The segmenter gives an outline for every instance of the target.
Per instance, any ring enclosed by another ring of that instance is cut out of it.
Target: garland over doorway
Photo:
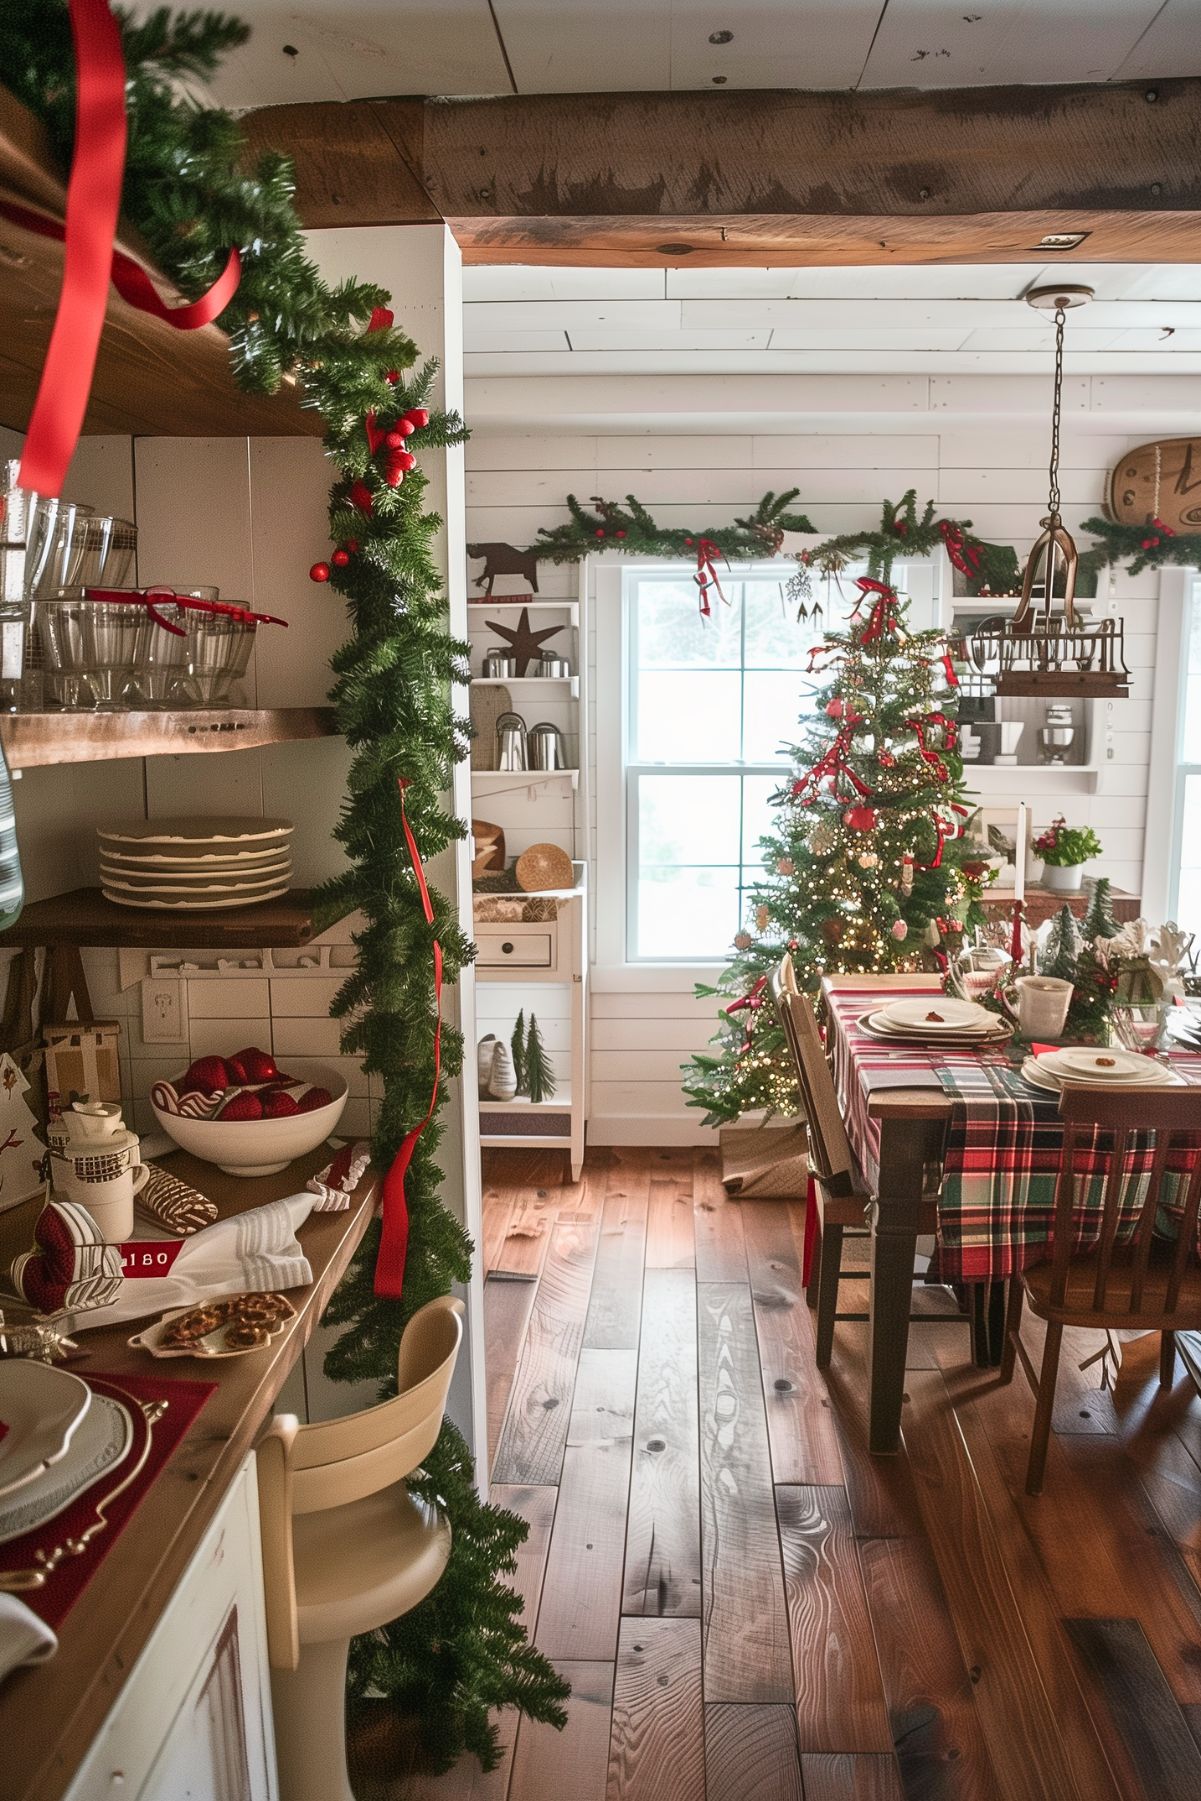
[[[234,371],[243,387],[270,393],[289,375],[325,421],[327,450],[337,469],[330,500],[331,556],[311,572],[346,596],[352,635],[334,659],[337,719],[354,753],[339,835],[351,863],[319,896],[324,919],[361,909],[357,964],[334,1005],[347,1024],[342,1041],[384,1085],[372,1155],[383,1171],[426,1115],[435,1085],[435,942],[449,982],[472,953],[447,898],[431,890],[429,919],[402,820],[398,784],[420,856],[432,857],[467,830],[442,804],[454,764],[467,754],[467,726],[452,711],[450,684],[466,676],[466,647],[448,636],[441,581],[430,551],[442,521],[426,507],[420,452],[463,441],[462,421],[428,407],[437,370],[392,323],[386,291],[356,280],[329,287],[305,251],[288,159],[270,154],[246,171],[241,130],[230,114],[183,97],[188,80],[206,78],[249,34],[240,22],[215,13],[173,14],[164,7],[138,20],[121,16],[129,139],[121,209],[186,298],[207,292],[237,247],[242,278],[219,322],[230,335]],[[454,1534],[450,1563],[435,1592],[400,1623],[354,1645],[352,1690],[383,1697],[419,1722],[429,1752],[445,1766],[467,1747],[489,1768],[500,1755],[493,1715],[503,1705],[560,1725],[567,1686],[527,1640],[510,1577],[527,1525],[515,1515],[480,1503],[467,1446],[449,1423],[425,1464],[424,1492],[444,1505]],[[405,1185],[411,1232],[401,1301],[376,1296],[372,1279],[380,1228],[375,1227],[326,1316],[345,1328],[327,1362],[332,1377],[394,1388],[399,1333],[415,1309],[469,1275],[472,1246],[459,1221],[441,1204],[435,1156],[440,1130],[436,1107],[427,1130],[413,1145]],[[5,83],[46,125],[65,168],[71,153],[76,90],[66,0],[6,0],[0,11],[0,65]],[[442,1068],[453,1075],[462,1060],[458,1034],[442,1033]]]

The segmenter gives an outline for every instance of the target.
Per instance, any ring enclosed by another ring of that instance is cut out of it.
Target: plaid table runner
[[[915,977],[911,990],[831,989],[828,1039],[837,1091],[850,1139],[870,1188],[876,1189],[880,1173],[880,1121],[869,1118],[870,1099],[887,1088],[937,1088],[953,1102],[944,1154],[937,1251],[930,1273],[946,1283],[1003,1278],[1044,1257],[1054,1218],[1054,1193],[1064,1140],[1056,1095],[1036,1091],[1024,1081],[1006,1049],[980,1052],[891,1046],[866,1034],[858,1024],[863,1014],[884,1001],[939,992],[937,979]],[[1096,1243],[1112,1150],[1099,1132],[1076,1211],[1075,1248],[1084,1251]],[[1134,1228],[1153,1160],[1153,1139],[1147,1134],[1127,1153],[1119,1242]],[[1201,1085],[1201,1058],[1181,1055],[1172,1064],[1187,1081]],[[1165,1187],[1163,1230],[1171,1234],[1170,1175]]]

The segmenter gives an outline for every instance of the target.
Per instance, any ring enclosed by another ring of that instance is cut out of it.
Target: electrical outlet
[[[184,985],[182,981],[162,978],[145,978],[142,983],[142,1036],[145,1043],[181,1043],[187,1038],[187,1022],[185,1008]]]

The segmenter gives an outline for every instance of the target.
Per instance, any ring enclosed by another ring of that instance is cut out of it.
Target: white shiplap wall
[[[1018,407],[1012,384],[900,379],[876,383],[876,412],[858,391],[840,420],[836,382],[806,396],[814,430],[781,416],[778,399],[758,424],[741,403],[734,431],[714,430],[712,384],[663,384],[645,402],[654,424],[640,430],[614,399],[614,385],[571,381],[567,408],[608,430],[572,431],[569,410],[558,415],[550,383],[490,382],[468,385],[468,417],[477,423],[467,450],[468,541],[532,542],[539,527],[568,520],[564,495],[638,495],[664,524],[720,523],[756,503],[765,490],[800,486],[799,502],[823,535],[874,523],[881,501],[914,486],[950,516],[971,518],[982,537],[1027,548],[1046,503],[1045,424],[1033,393]],[[701,1142],[700,1113],[685,1108],[679,1085],[679,1063],[711,1036],[713,1008],[682,988],[678,971],[654,976],[597,970],[591,1000],[591,1141],[615,1143]],[[1039,826],[1061,808],[1076,822],[1094,824],[1106,848],[1100,867],[1118,886],[1138,891],[1141,874],[1159,576],[1114,577],[1111,600],[1126,622],[1133,697],[1112,706],[1092,759],[1103,763],[1094,789],[1078,775],[1058,784],[1044,775],[983,796],[989,806],[1028,800]],[[1178,429],[1174,400],[1140,414],[1128,391],[1117,419],[1103,381],[1077,378],[1069,396],[1061,477],[1065,517],[1072,528],[1099,508],[1109,468],[1129,445]],[[519,846],[536,837],[563,838],[559,817],[518,796],[477,810],[505,825]],[[577,570],[541,565],[541,596],[575,596]],[[605,873],[592,869],[597,906],[607,905]],[[496,587],[517,592],[526,584],[511,578]],[[505,1028],[491,1013],[483,1031]]]

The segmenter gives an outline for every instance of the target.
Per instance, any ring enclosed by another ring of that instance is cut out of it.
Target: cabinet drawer
[[[520,967],[525,968],[550,968],[555,962],[555,934],[552,928],[540,929],[481,935],[477,938],[477,964],[482,968]]]

